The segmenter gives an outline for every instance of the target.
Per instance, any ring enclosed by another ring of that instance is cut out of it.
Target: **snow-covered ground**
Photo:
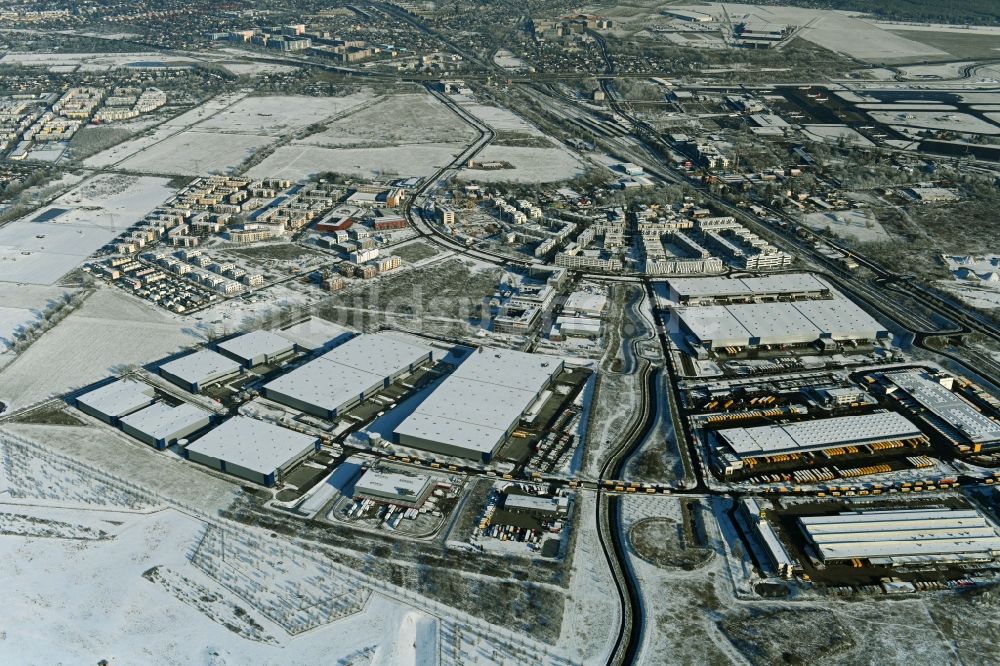
[[[90,178],[56,199],[49,205],[0,228],[0,282],[10,282],[52,285],[91,254],[166,200],[173,192],[165,179],[157,178],[104,174]]]
[[[0,399],[14,409],[30,405],[46,398],[99,380],[113,373],[114,369],[130,364],[143,364],[163,357],[184,346],[196,343],[199,338],[187,323],[170,317],[150,304],[139,301],[114,287],[101,288],[86,300],[82,306],[45,334],[0,373]]]
[[[465,169],[458,174],[460,179],[484,182],[497,182],[544,183],[568,180],[580,175],[585,171],[586,165],[568,150],[556,145],[549,147],[517,147],[488,145],[476,159],[477,162],[500,161],[509,163],[513,168],[488,170],[476,169]]]
[[[875,120],[883,124],[899,125],[910,127],[953,131],[963,133],[990,135],[1000,134],[1000,127],[969,114],[944,111],[902,111],[898,112],[882,111],[869,111],[868,114]]]
[[[209,485],[228,484],[142,445],[117,444],[117,453],[133,451],[114,472],[101,471],[114,457],[94,455],[102,429],[59,426],[10,426],[0,433],[0,556],[5,560],[4,591],[10,597],[0,609],[0,664],[95,663],[104,658],[113,663],[201,664],[449,664],[569,664],[573,661],[551,655],[551,646],[542,645],[342,565],[285,537],[215,518],[212,495],[197,487],[206,479]],[[184,488],[159,476],[196,481]],[[84,451],[71,449],[86,431]],[[152,460],[163,465],[164,474],[156,474]],[[135,476],[134,484],[119,474]]]
[[[274,177],[296,180],[328,171],[367,178],[427,176],[449,163],[464,150],[466,146],[448,143],[438,144],[422,144],[367,148],[330,148],[296,143],[278,148],[260,163],[249,170],[248,175],[253,178]]]

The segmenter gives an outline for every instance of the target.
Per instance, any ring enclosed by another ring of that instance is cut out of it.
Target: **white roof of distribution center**
[[[514,420],[520,417],[526,407],[530,405],[537,394],[537,390],[509,387],[465,378],[453,375],[448,381],[449,385],[447,391],[439,389],[418,406],[417,411],[425,415],[489,428],[504,432]]]
[[[327,410],[333,410],[359,396],[365,391],[383,383],[386,378],[425,358],[432,349],[406,342],[398,337],[383,333],[368,335],[359,335],[317,358],[268,383],[265,388]]]
[[[848,299],[840,298],[822,300],[787,302],[755,303],[731,305],[689,306],[674,308],[687,326],[700,341],[712,341],[715,346],[735,346],[747,344],[751,338],[759,338],[762,344],[790,344],[810,342],[827,335],[835,339],[873,339],[885,328]]]
[[[78,402],[102,414],[112,417],[117,417],[149,405],[154,401],[155,390],[149,385],[132,380],[125,379],[113,382],[89,392],[77,398]]]
[[[903,390],[924,407],[966,436],[970,441],[982,443],[1000,440],[1000,424],[978,411],[968,402],[922,372],[912,370],[887,373],[883,375]]]
[[[344,341],[354,335],[356,331],[343,327],[318,317],[312,317],[297,324],[275,331],[276,334],[289,340],[305,350],[314,351],[322,348],[338,340]]]
[[[236,337],[218,344],[218,348],[247,362],[260,355],[271,356],[279,355],[290,351],[295,347],[293,342],[270,331],[262,330],[256,330]]]
[[[884,329],[882,325],[851,301],[843,298],[834,299],[801,301],[794,303],[794,307],[819,330],[836,338],[844,338],[855,337],[859,332],[864,337],[874,337],[875,333]]]
[[[814,543],[825,560],[838,559],[897,557],[931,557],[973,555],[987,556],[1000,550],[1000,537],[992,526],[977,511],[965,510],[935,509],[936,510],[849,512],[828,516],[802,517],[799,521],[808,538]]]
[[[774,294],[829,291],[831,287],[814,275],[807,273],[789,273],[785,274],[758,277],[742,278],[711,277],[671,278],[669,282],[670,287],[681,296],[692,297],[706,297],[749,296],[757,294]]]
[[[139,411],[121,418],[121,422],[141,432],[158,439],[167,437],[212,415],[207,411],[186,402],[174,407],[161,401]]]
[[[540,390],[562,366],[561,360],[554,357],[500,349],[483,348],[474,352],[417,407],[395,430],[396,434],[426,439],[482,453],[492,452],[509,429],[531,405]]]
[[[790,452],[802,452],[844,446],[920,437],[922,433],[916,426],[903,416],[894,412],[878,412],[869,414],[836,417],[778,425],[770,425],[747,428],[733,428],[716,431],[719,435],[738,456],[772,455]]]
[[[562,365],[561,359],[549,356],[496,348],[480,348],[481,351],[474,352],[452,373],[452,377],[460,377],[492,384],[520,389],[530,389],[534,394],[540,386],[548,381]]]
[[[210,431],[188,446],[187,450],[204,456],[226,461],[265,475],[273,472],[315,444],[318,438],[266,422],[242,416],[234,416]]]
[[[268,383],[265,388],[324,409],[332,410],[358,397],[365,391],[382,383],[385,377],[335,363],[327,363],[317,359],[298,368]]]
[[[360,335],[324,354],[319,360],[336,363],[375,375],[381,378],[389,376],[403,369],[427,356],[431,349],[423,345],[418,345],[405,341],[398,336],[383,332],[372,334]]]
[[[200,384],[222,375],[235,374],[241,371],[241,365],[236,361],[209,349],[205,349],[183,356],[160,366],[161,370],[192,384]]]

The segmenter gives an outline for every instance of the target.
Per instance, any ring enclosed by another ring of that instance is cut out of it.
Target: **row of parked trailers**
[[[660,494],[670,494],[676,489],[672,486],[664,484],[629,482],[618,480],[604,480],[601,485],[606,490],[617,492],[629,493]],[[579,482],[571,481],[569,487],[575,487]]]
[[[395,530],[403,519],[415,519],[420,513],[430,513],[437,516],[442,514],[431,505],[426,505],[420,508],[410,508],[389,504],[385,504],[369,499],[355,500],[354,504],[349,508],[346,514],[349,519],[361,518],[367,511],[375,506],[379,507],[376,516],[387,530]]]
[[[760,488],[760,492],[767,494],[802,494],[820,497],[860,496],[945,490],[958,488],[962,485],[957,479],[951,478],[932,479],[859,485],[834,485],[814,487],[791,486],[779,485]],[[978,479],[980,483],[991,484],[1000,483],[1000,470],[991,476]]]
[[[823,482],[839,478],[853,478],[891,472],[893,468],[888,464],[883,463],[879,464],[850,468],[844,468],[833,466],[811,469],[797,470],[789,474],[768,474],[751,477],[750,481],[756,483],[769,483],[787,481],[793,481],[797,483],[810,483]],[[912,456],[905,459],[912,468],[919,469],[934,467],[935,460],[927,456]]]
[[[875,454],[904,447],[917,448],[926,444],[926,440],[921,438],[914,438],[905,440],[894,440],[861,445],[853,445],[841,447],[836,447],[815,452],[798,453],[794,452],[767,456],[746,458],[743,462],[746,468],[752,468],[760,464],[777,464],[795,461],[805,458],[814,460],[818,458],[829,460],[844,456],[864,454]],[[788,474],[769,474],[762,477],[776,476],[780,479],[787,478]]]

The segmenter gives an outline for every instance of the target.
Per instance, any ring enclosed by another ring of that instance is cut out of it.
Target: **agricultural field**
[[[547,148],[499,146],[489,145],[477,156],[477,162],[499,161],[507,163],[514,168],[482,169],[465,168],[459,175],[460,179],[490,183],[494,182],[547,183],[569,180],[583,174],[587,166],[574,155],[565,149],[555,145]]]
[[[151,146],[144,148],[137,154],[118,164],[119,168],[144,173],[178,175],[232,174],[259,150],[273,142],[273,137],[259,135],[211,133],[191,130],[177,134]]]
[[[173,192],[166,179],[109,174],[102,174],[85,181],[53,201],[51,205],[31,213],[0,228],[0,282],[9,282],[52,285],[94,252],[165,201]]]
[[[802,217],[803,223],[810,228],[819,231],[829,230],[838,236],[851,238],[859,242],[877,242],[890,240],[891,237],[874,215],[869,211],[860,209],[845,211],[810,213]]]
[[[366,104],[373,97],[365,92],[342,97],[268,96],[248,96],[197,124],[194,128],[198,131],[271,136],[279,136],[293,132],[347,110]]]
[[[143,364],[168,355],[183,346],[195,343],[198,339],[186,323],[170,318],[150,305],[140,304],[116,288],[99,289],[78,309],[40,338],[0,373],[0,400],[15,408],[29,405],[56,394],[94,382],[129,364]],[[78,353],[66,350],[86,350]]]
[[[279,147],[265,159],[247,171],[247,175],[254,178],[272,177],[296,180],[327,172],[332,172],[355,177],[372,178],[427,176],[451,162],[467,146],[456,144],[422,144],[372,148],[327,148],[297,143]]]
[[[366,98],[366,102],[346,111],[344,117],[329,122],[323,130],[296,142],[303,145],[311,145],[332,148],[407,146],[411,145],[456,143],[464,146],[473,141],[478,135],[470,126],[430,94],[422,92],[414,93],[394,94],[374,99]]]

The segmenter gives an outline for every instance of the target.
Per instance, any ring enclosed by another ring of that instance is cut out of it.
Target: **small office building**
[[[368,469],[355,484],[354,491],[354,497],[361,499],[371,499],[378,502],[387,503],[410,508],[419,508],[430,494],[436,484],[429,474],[405,474],[398,471],[386,469]]]

